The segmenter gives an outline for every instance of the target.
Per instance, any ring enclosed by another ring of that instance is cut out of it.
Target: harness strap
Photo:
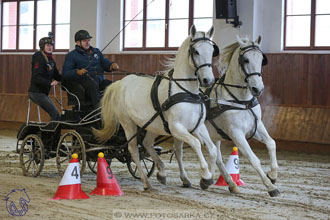
[[[158,93],[158,87],[162,79],[162,76],[158,75],[155,78],[154,83],[153,83],[150,95],[152,103],[154,108],[157,112],[162,109],[162,108],[159,102]],[[170,129],[169,131],[168,123],[165,119],[163,113],[163,111],[160,111],[159,115],[161,118],[162,119],[164,128],[167,133],[171,134]]]
[[[254,107],[258,105],[259,104],[257,98],[253,97],[251,100],[247,101],[240,101],[230,100],[229,102],[237,103],[246,105],[246,109],[243,109],[231,106],[219,104],[218,105],[217,107],[209,108],[207,109],[207,113],[206,120],[210,121],[211,125],[215,128],[218,134],[223,138],[227,140],[231,140],[227,134],[220,128],[217,126],[213,120],[214,119],[219,116],[226,111],[231,110],[249,110],[252,114],[254,117],[255,121],[255,125],[254,130],[252,134],[247,140],[251,139],[255,134],[257,129],[257,122],[258,120],[256,115],[252,109]]]
[[[168,123],[165,119],[163,112],[168,110],[171,107],[176,104],[183,102],[192,103],[201,105],[201,113],[198,122],[191,132],[195,131],[199,125],[203,117],[204,113],[204,104],[205,100],[203,95],[201,94],[194,94],[185,89],[179,84],[171,77],[168,79],[170,79],[169,84],[170,82],[169,89],[169,98],[161,105],[160,106],[158,95],[158,88],[161,81],[164,77],[157,75],[153,84],[150,95],[155,111],[159,112],[159,116],[160,116],[163,122],[164,129],[167,133],[171,134],[168,124]],[[171,95],[170,86],[171,88],[171,81],[174,81],[184,92],[177,93],[173,95]]]

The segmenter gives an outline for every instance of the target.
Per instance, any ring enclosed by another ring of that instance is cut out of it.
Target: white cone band
[[[230,155],[230,156],[227,162],[225,167],[228,173],[231,174],[239,174],[239,160],[238,155]]]
[[[77,162],[73,163],[69,163],[69,164],[60,183],[59,185],[66,185],[81,184],[80,175],[79,163]]]

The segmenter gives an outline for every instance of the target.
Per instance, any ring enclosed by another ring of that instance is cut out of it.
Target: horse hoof
[[[239,193],[240,191],[238,187],[236,186],[234,187],[228,187],[228,188],[230,192],[231,193]]]
[[[271,197],[275,197],[280,196],[280,191],[278,189],[274,189],[274,190],[268,192]]]
[[[191,186],[192,186],[190,182],[188,183],[183,183],[183,187],[186,188],[191,188]]]
[[[166,177],[159,175],[159,173],[157,173],[157,179],[161,184],[166,185]]]
[[[276,180],[277,179],[273,179],[267,174],[268,179],[270,180],[272,184],[275,184]]]
[[[204,190],[206,190],[209,186],[213,184],[213,179],[211,178],[212,179],[207,179],[201,178],[200,183],[200,187]]]

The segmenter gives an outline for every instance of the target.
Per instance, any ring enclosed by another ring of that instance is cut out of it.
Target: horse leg
[[[144,173],[141,164],[140,165],[139,150],[137,144],[137,138],[133,138],[128,144],[128,149],[130,153],[132,159],[135,163],[137,167],[138,171],[142,181],[144,184],[144,189],[146,190],[151,189],[151,186],[149,181],[145,174]],[[127,140],[129,140],[137,131],[137,127],[131,120],[131,123],[122,123],[122,121],[121,120],[121,124],[125,132]],[[128,120],[124,121],[127,122],[127,121]]]
[[[201,149],[201,145],[200,141],[188,132],[184,126],[178,123],[171,123],[170,125],[170,129],[173,136],[174,137],[190,145],[194,150],[197,154],[198,157],[200,161],[201,173],[202,179],[201,177],[200,185],[202,189],[207,189],[213,182],[212,175],[210,171],[209,173],[208,165],[202,153]]]
[[[254,138],[265,144],[267,148],[269,154],[270,160],[270,166],[271,170],[267,173],[267,177],[270,179],[273,184],[276,182],[277,177],[278,165],[276,155],[276,144],[274,140],[270,137],[263,123],[261,122],[258,126],[258,128]]]
[[[231,137],[233,141],[237,146],[245,157],[247,157],[250,162],[254,168],[258,173],[267,189],[270,196],[272,197],[279,196],[280,192],[275,185],[273,185],[262,169],[260,161],[251,149],[243,133],[237,133]]]
[[[175,138],[174,139],[174,153],[176,157],[178,164],[180,172],[180,178],[183,183],[183,187],[187,188],[191,187],[191,182],[188,177],[185,171],[182,159],[182,148],[183,142]]]
[[[232,178],[228,173],[222,160],[222,156],[220,148],[221,144],[221,141],[217,141],[215,144],[217,148],[217,158],[216,163],[220,171],[224,178],[224,179],[229,186],[229,191],[232,193],[239,193],[239,189],[237,185],[232,179]]]
[[[158,168],[157,179],[160,183],[165,185],[166,183],[166,177],[165,166],[164,164],[157,153],[156,152],[154,148],[154,140],[158,136],[150,132],[147,132],[145,138],[144,136],[143,145],[155,163],[156,167]]]
[[[200,141],[202,145],[206,146],[206,148],[210,156],[210,162],[212,176],[214,174],[215,170],[216,163],[217,151],[215,146],[210,137],[206,127],[205,124],[201,124],[194,132],[194,135],[196,135]]]

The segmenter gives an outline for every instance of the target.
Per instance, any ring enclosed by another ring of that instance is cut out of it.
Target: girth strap
[[[191,132],[193,132],[198,126],[204,114],[204,96],[201,94],[196,94],[184,92],[177,93],[171,96],[161,105],[160,106],[158,95],[158,88],[160,83],[162,79],[162,76],[158,75],[157,75],[154,81],[151,91],[150,95],[152,102],[155,111],[160,112],[159,115],[161,118],[163,122],[164,128],[167,133],[171,134],[170,129],[169,131],[168,123],[165,119],[163,112],[168,110],[171,107],[176,104],[183,102],[192,103],[201,105],[201,118],[200,116],[198,122],[194,128]]]
[[[231,100],[231,102],[240,104],[244,104],[246,107],[246,109],[239,108],[232,106],[219,104],[215,107],[207,109],[207,113],[206,120],[208,120],[215,129],[219,135],[223,138],[227,140],[231,140],[231,138],[220,128],[219,128],[213,120],[214,119],[219,116],[226,111],[231,110],[249,110],[252,114],[254,117],[255,121],[255,125],[254,130],[252,134],[247,140],[251,139],[255,134],[257,129],[257,117],[252,108],[258,105],[259,104],[257,98],[253,97],[251,100],[247,101],[237,101]]]

